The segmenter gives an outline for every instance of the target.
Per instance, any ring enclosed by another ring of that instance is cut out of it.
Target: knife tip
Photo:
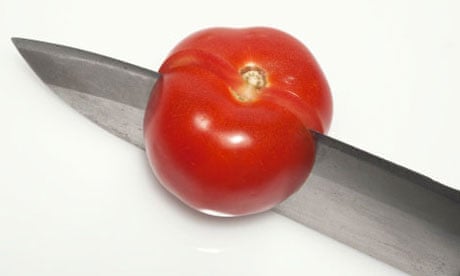
[[[29,39],[18,37],[11,37],[11,40],[13,44],[22,56],[27,59],[25,55],[28,52],[35,49],[35,50],[39,48],[40,43],[37,41]]]
[[[23,42],[27,40],[27,39],[16,37],[11,37],[11,40],[12,42],[18,50],[20,49],[22,44],[23,44]]]
[[[22,38],[16,37],[11,37],[11,41],[14,42],[12,43],[16,45],[21,39]]]

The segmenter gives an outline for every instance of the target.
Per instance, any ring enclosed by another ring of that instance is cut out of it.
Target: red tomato
[[[192,34],[175,47],[160,69],[161,77],[154,88],[147,107],[144,125],[146,150],[155,175],[163,186],[186,204],[204,213],[222,216],[236,216],[261,212],[271,208],[291,195],[304,183],[310,172],[314,161],[315,151],[314,141],[308,129],[324,133],[328,128],[331,120],[332,106],[330,91],[322,72],[312,55],[302,43],[286,33],[270,28],[254,28],[242,29],[212,28]]]

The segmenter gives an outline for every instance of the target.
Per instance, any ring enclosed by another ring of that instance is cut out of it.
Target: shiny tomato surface
[[[290,196],[304,183],[312,168],[315,154],[314,141],[309,129],[324,133],[329,128],[332,111],[332,102],[328,85],[315,59],[303,44],[288,34],[271,28],[250,28],[244,29],[214,28],[197,32],[186,38],[175,47],[160,69],[161,76],[154,88],[146,110],[144,125],[146,151],[153,170],[160,183],[187,205],[204,213],[223,216],[234,216],[251,214],[265,211]]]

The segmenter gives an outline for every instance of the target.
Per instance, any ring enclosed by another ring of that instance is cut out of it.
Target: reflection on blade
[[[411,274],[420,275],[460,275],[460,192],[449,188],[428,178],[323,135],[315,133],[317,147],[316,160],[312,174],[299,191],[273,210]],[[14,43],[27,61],[44,82],[74,108],[114,134],[143,149],[142,123],[144,110],[151,90],[159,75],[154,72],[98,55],[67,47],[23,39],[13,39]]]

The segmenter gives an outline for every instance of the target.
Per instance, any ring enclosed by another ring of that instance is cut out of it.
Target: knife
[[[319,133],[313,133],[316,144],[316,159],[311,175],[299,191],[272,210],[294,220],[404,271],[416,275],[460,275],[460,192],[410,170]],[[152,88],[159,76],[156,72],[104,56],[73,48],[29,39],[13,38],[13,42],[20,53],[39,77],[61,98],[79,112],[113,134],[143,149],[143,121],[144,111]]]

